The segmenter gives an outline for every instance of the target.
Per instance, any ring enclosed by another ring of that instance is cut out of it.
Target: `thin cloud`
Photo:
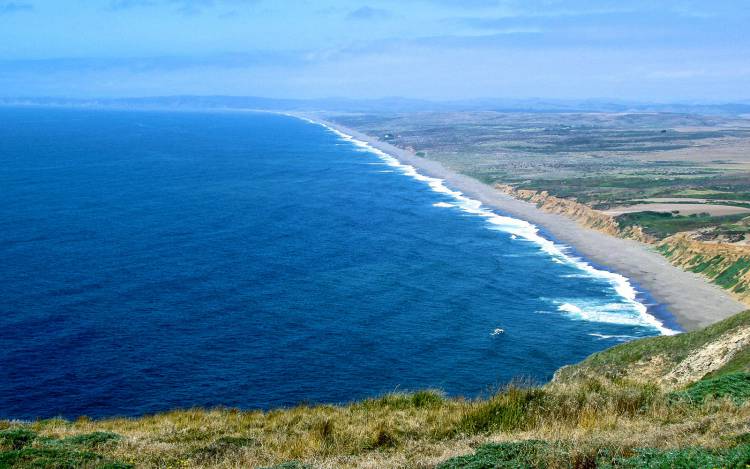
[[[110,9],[115,10],[124,10],[134,8],[152,6],[156,4],[153,0],[113,0],[110,4]]]
[[[110,3],[110,9],[115,11],[158,6],[171,6],[175,7],[177,12],[182,14],[189,15],[199,14],[208,9],[223,6],[235,6],[244,4],[248,5],[257,3],[261,0],[112,0]]]
[[[0,60],[0,72],[4,73],[23,72],[44,74],[58,72],[84,72],[108,70],[127,70],[131,72],[169,71],[211,67],[225,69],[238,69],[256,67],[296,67],[305,66],[311,62],[306,51],[273,52],[265,51],[256,51],[239,54],[220,54],[197,57],[185,56],[163,56],[120,58],[66,58],[31,60]]]
[[[5,14],[9,14],[21,12],[32,11],[34,10],[34,6],[30,3],[18,2],[4,2],[0,4],[0,15]]]
[[[368,6],[364,6],[350,12],[347,16],[348,19],[359,20],[379,20],[389,18],[392,14],[387,10],[381,9]]]

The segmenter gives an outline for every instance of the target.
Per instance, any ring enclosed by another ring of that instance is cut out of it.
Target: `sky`
[[[750,0],[369,0],[365,1],[323,0],[0,0],[0,96],[91,98],[178,95],[233,95],[284,98],[374,98],[398,96],[434,100],[455,100],[485,98],[541,98],[574,99],[603,98],[657,102],[750,102]]]

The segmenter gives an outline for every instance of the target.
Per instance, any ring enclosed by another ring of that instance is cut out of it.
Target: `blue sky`
[[[395,96],[432,99],[458,99],[488,97],[521,98],[536,97],[573,99],[601,97],[653,101],[747,101],[750,97],[750,1],[530,0],[370,0],[366,2],[329,0],[0,0],[0,96],[114,97],[189,94],[312,98],[334,96],[360,98]]]

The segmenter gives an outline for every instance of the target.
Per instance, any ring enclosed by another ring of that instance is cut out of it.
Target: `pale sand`
[[[692,330],[706,326],[750,308],[736,300],[728,293],[699,275],[685,271],[672,265],[661,255],[648,246],[636,241],[617,238],[583,227],[573,220],[561,215],[544,212],[531,203],[515,199],[477,180],[448,169],[438,162],[419,157],[412,153],[346,127],[314,117],[308,117],[368,143],[377,148],[416,168],[424,175],[443,179],[449,187],[458,190],[503,214],[525,220],[540,227],[557,241],[573,247],[580,255],[627,277],[644,289],[658,303],[663,304],[685,330]]]

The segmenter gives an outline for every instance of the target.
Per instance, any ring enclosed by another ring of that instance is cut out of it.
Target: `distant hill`
[[[11,106],[69,106],[74,107],[140,109],[246,109],[281,111],[387,112],[472,111],[525,112],[658,112],[733,115],[750,114],[750,102],[726,103],[649,103],[599,99],[578,100],[532,99],[507,99],[495,98],[449,101],[433,101],[395,97],[372,99],[327,98],[323,99],[285,99],[243,96],[159,96],[155,97],[91,99],[42,98],[36,97],[0,98],[0,105]]]

